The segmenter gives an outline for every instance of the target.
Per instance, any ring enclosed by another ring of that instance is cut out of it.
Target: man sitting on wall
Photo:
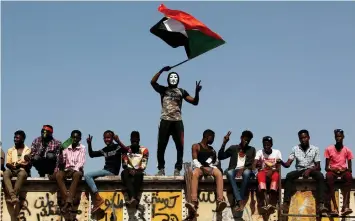
[[[280,165],[276,161],[282,159],[281,152],[276,149],[272,149],[273,144],[273,140],[271,136],[267,136],[262,139],[263,146],[263,150],[257,151],[253,166],[253,172],[256,168],[257,164],[261,165],[261,169],[258,171],[257,176],[258,185],[261,197],[264,198],[265,205],[261,208],[272,213],[273,213],[276,208],[277,198],[277,194],[279,179],[280,175],[279,174]],[[271,180],[270,187],[270,197],[268,196],[267,191],[267,180]]]
[[[0,141],[1,156],[1,160],[0,162],[1,166],[0,175],[3,176],[3,172],[6,170],[5,167],[5,154],[3,150],[2,149],[2,145]]]
[[[252,131],[247,130],[242,132],[240,139],[240,143],[237,145],[231,145],[225,152],[225,147],[229,140],[231,132],[228,132],[223,141],[221,148],[218,153],[218,159],[222,160],[230,158],[230,160],[227,174],[227,178],[232,187],[233,193],[235,200],[235,207],[236,211],[243,211],[245,204],[245,195],[247,190],[247,186],[251,177],[255,175],[252,170],[252,166],[254,161],[256,152],[255,148],[249,145],[249,144],[253,137]],[[242,182],[240,191],[239,191],[235,178],[242,176]]]
[[[284,213],[288,213],[292,193],[294,189],[295,185],[294,181],[301,177],[307,178],[311,177],[316,180],[317,185],[316,192],[316,199],[318,203],[318,214],[326,215],[327,209],[324,205],[324,198],[323,196],[325,188],[324,176],[320,171],[320,159],[319,148],[310,144],[309,142],[310,138],[308,130],[300,130],[298,133],[300,144],[294,147],[293,148],[291,154],[290,154],[286,163],[281,160],[278,160],[284,168],[289,168],[294,160],[296,160],[296,171],[291,171],[286,175],[284,192],[283,209]]]
[[[147,166],[149,156],[149,152],[147,148],[139,144],[140,140],[140,135],[138,131],[132,131],[130,138],[131,144],[128,148],[128,152],[122,155],[122,166],[124,169],[121,174],[122,181],[124,185],[127,189],[127,192],[129,197],[129,201],[127,202],[127,206],[130,207],[135,208],[139,202],[138,194],[141,189],[143,182],[144,172]]]
[[[14,133],[14,146],[7,151],[6,167],[9,168],[4,172],[3,176],[5,191],[9,194],[10,198],[6,200],[9,203],[15,204],[19,202],[19,198],[18,197],[20,190],[27,178],[30,174],[31,164],[28,157],[24,157],[30,154],[31,149],[24,144],[25,138],[26,140],[26,135],[24,131],[20,130]],[[14,188],[12,185],[11,177],[17,177]]]
[[[35,139],[32,144],[31,149],[31,160],[33,165],[37,170],[40,177],[45,177],[46,174],[51,176],[54,172],[54,170],[58,165],[58,163],[62,142],[53,138],[53,127],[50,125],[44,125],[41,131],[41,136]]]
[[[122,153],[127,152],[127,147],[122,143],[117,135],[116,136],[112,130],[106,130],[103,135],[103,139],[106,145],[105,147],[98,151],[92,151],[92,136],[89,135],[87,139],[89,156],[92,158],[99,157],[105,157],[105,164],[103,169],[92,172],[85,174],[84,178],[90,189],[93,196],[93,206],[92,213],[96,212],[104,202],[99,193],[94,180],[96,178],[106,176],[117,176],[119,173],[121,165],[121,159]],[[114,142],[112,141],[116,141],[116,145]]]
[[[85,146],[80,143],[82,134],[79,130],[74,130],[71,132],[72,144],[68,148],[64,149],[59,159],[58,167],[55,168],[54,176],[57,182],[63,201],[65,201],[64,207],[62,208],[62,212],[65,213],[71,208],[77,189],[83,175],[83,169],[85,161]],[[68,193],[65,183],[65,179],[72,179],[70,187]]]
[[[217,199],[216,212],[220,212],[224,210],[227,205],[224,201],[223,192],[223,175],[219,168],[217,168],[218,162],[217,156],[215,151],[212,145],[214,141],[215,133],[211,130],[204,130],[203,137],[201,142],[193,145],[192,147],[193,171],[191,189],[191,203],[186,203],[185,205],[189,211],[193,214],[197,213],[198,205],[198,188],[199,178],[202,176],[213,176],[215,180],[217,188]]]
[[[340,129],[336,129],[334,132],[335,138],[336,143],[327,147],[325,151],[324,155],[326,159],[325,166],[326,172],[326,180],[329,190],[329,201],[332,199],[336,206],[334,184],[335,180],[339,177],[344,181],[342,188],[343,199],[343,207],[341,213],[342,217],[351,214],[353,211],[349,208],[350,198],[350,193],[352,182],[352,164],[353,154],[350,148],[344,145],[343,144],[344,135],[344,131]],[[330,215],[335,216],[339,216],[339,211],[337,205],[334,211],[331,211]]]

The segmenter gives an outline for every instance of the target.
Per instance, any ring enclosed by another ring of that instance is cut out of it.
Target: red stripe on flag
[[[221,36],[211,30],[204,24],[189,14],[185,12],[177,10],[173,10],[166,8],[164,4],[162,4],[158,7],[158,11],[162,13],[167,17],[177,20],[184,24],[185,28],[185,29],[190,30],[197,29],[203,33],[217,39],[223,40]]]

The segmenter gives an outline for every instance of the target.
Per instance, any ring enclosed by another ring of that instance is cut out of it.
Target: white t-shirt
[[[246,159],[246,154],[241,152],[239,152],[238,155],[238,157],[236,169],[240,169],[244,168],[245,163]]]
[[[262,166],[262,168],[266,168],[264,167],[267,166],[273,168],[274,168],[278,159],[281,159],[282,161],[282,156],[280,151],[276,149],[272,149],[272,153],[271,154],[267,154],[262,150],[258,150],[256,153],[255,160],[258,160],[259,162]]]

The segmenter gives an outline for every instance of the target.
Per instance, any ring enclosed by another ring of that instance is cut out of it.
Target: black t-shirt
[[[116,175],[118,175],[120,171],[121,165],[121,157],[122,153],[126,153],[128,151],[117,144],[111,144],[98,151],[92,151],[92,154],[91,152],[90,157],[99,157],[103,156],[105,157],[105,161],[104,170],[110,171],[111,172]]]

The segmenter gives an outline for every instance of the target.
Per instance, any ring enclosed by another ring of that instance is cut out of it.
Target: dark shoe
[[[95,193],[94,196],[95,200],[93,204],[94,204],[93,206],[92,213],[96,212],[104,202],[104,201],[99,194],[100,193]]]
[[[15,205],[16,204],[20,202],[18,197],[14,194],[12,194],[11,197],[11,203]]]
[[[132,208],[136,208],[138,204],[138,201],[135,199],[133,198],[127,202],[126,205],[127,207]]]
[[[344,208],[342,211],[341,216],[346,216],[352,213],[353,212],[352,209],[348,208]]]
[[[69,212],[71,208],[71,204],[67,202],[66,202],[64,206],[62,207],[61,212],[62,214],[66,214],[69,213]]]
[[[176,169],[174,171],[174,176],[180,176],[180,170]]]
[[[160,169],[157,173],[156,176],[165,176],[165,170],[164,169]]]
[[[195,214],[197,211],[198,207],[196,202],[192,202],[194,203],[185,203],[185,207],[187,208],[190,213]]]
[[[329,214],[330,215],[328,216],[335,217],[339,216],[339,212],[336,210],[334,210],[330,212]]]
[[[218,201],[217,204],[216,208],[216,212],[221,212],[226,208],[227,204],[226,202],[222,201]]]
[[[326,214],[328,211],[328,210],[324,205],[323,203],[320,203],[318,209],[319,213],[323,215],[322,216],[328,215]]]

